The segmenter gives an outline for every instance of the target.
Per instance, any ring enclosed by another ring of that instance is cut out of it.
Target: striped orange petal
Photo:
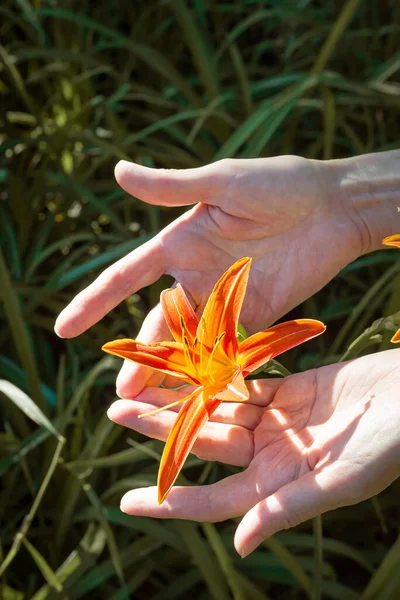
[[[389,236],[383,239],[382,243],[385,245],[397,247],[400,247],[400,234],[394,234],[396,235]]]
[[[308,319],[300,319],[282,323],[274,326],[264,331],[254,334],[239,344],[239,349],[242,372],[244,377],[276,356],[324,332],[326,328],[324,324],[319,321]]]
[[[221,346],[228,356],[234,356],[237,350],[237,339],[236,335],[239,317],[247,286],[251,264],[251,258],[245,257],[235,263],[224,273],[215,286],[206,304],[200,324],[198,328],[198,338],[204,335],[203,340],[204,344],[210,348],[212,348],[217,338],[223,333],[225,333]]]
[[[191,345],[195,337],[199,321],[180,284],[177,284],[177,288],[165,290],[161,293],[160,300],[165,320],[174,338],[178,342],[182,342],[182,325],[184,324],[185,335]]]
[[[165,446],[161,460],[158,478],[158,502],[161,504],[171,489],[201,429],[221,403],[221,401],[209,398],[208,393],[204,390],[198,393],[193,399],[189,399],[181,408],[170,432]]]
[[[187,365],[181,344],[174,342],[162,342],[154,344],[146,345],[131,339],[121,339],[106,343],[101,349],[108,353],[137,363],[144,366],[153,368],[159,371],[175,376],[188,382],[197,384],[199,383],[189,365]]]
[[[399,343],[400,341],[400,329],[399,329],[392,338],[391,341],[393,343]]]

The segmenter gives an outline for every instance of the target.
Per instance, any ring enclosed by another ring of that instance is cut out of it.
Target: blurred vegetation
[[[55,337],[52,326],[59,311],[108,264],[144,242],[179,213],[140,203],[120,190],[113,179],[113,167],[120,157],[151,166],[180,168],[197,166],[225,157],[252,157],[291,153],[322,160],[398,147],[400,135],[400,2],[396,0],[151,0],[82,2],[54,0],[3,0],[0,9],[0,395],[1,405],[0,488],[0,597],[8,600],[69,598],[148,599],[188,598],[210,599],[314,598],[388,600],[400,597],[399,484],[395,484],[376,499],[324,515],[322,533],[319,521],[274,536],[243,562],[233,550],[233,521],[216,525],[131,518],[118,511],[119,498],[127,489],[155,483],[162,444],[110,424],[104,410],[112,402],[118,362],[100,355],[100,344],[123,333],[135,336],[144,315],[160,294],[160,282],[132,297],[87,333],[68,343]],[[282,362],[291,370],[300,370],[389,345],[384,330],[389,321],[380,321],[363,334],[377,317],[393,315],[400,306],[399,253],[387,251],[364,257],[344,270],[332,283],[296,311],[328,322],[333,335],[319,338],[312,351],[287,353]],[[210,483],[234,471],[229,467],[189,458],[184,470],[185,481]]]

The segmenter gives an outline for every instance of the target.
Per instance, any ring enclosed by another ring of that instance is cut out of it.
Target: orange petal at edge
[[[234,402],[245,402],[249,397],[249,392],[245,383],[244,378],[240,370],[236,374],[231,383],[222,391],[216,394],[214,398],[221,401]]]
[[[189,343],[193,343],[196,333],[199,321],[182,287],[178,284],[176,288],[165,290],[161,293],[160,300],[165,320],[174,338],[178,342],[182,342],[182,329],[181,318],[183,319],[185,327],[185,332],[188,338]]]
[[[160,505],[168,494],[177,478],[190,451],[201,429],[221,403],[221,400],[209,399],[207,391],[203,391],[183,405],[178,414],[175,422],[169,434],[163,453],[161,460],[158,477],[158,501]]]
[[[282,323],[274,326],[264,331],[257,333],[243,341],[239,345],[239,349],[241,364],[244,377],[276,356],[324,332],[326,328],[324,324],[319,321],[308,319],[300,319]]]
[[[170,374],[191,383],[198,383],[194,373],[186,363],[184,354],[181,345],[174,342],[162,342],[150,345],[143,344],[131,339],[121,339],[106,343],[102,346],[102,350],[108,353],[144,366],[152,368],[165,373]]]
[[[221,345],[228,355],[236,352],[237,346],[236,332],[240,313],[246,291],[251,264],[251,258],[244,257],[233,264],[222,276],[216,284],[206,304],[203,314],[203,319],[205,330],[204,343],[209,347],[213,347],[216,339],[221,333],[225,332],[225,336],[222,340]],[[202,323],[200,323],[198,330],[198,336],[200,340],[202,333],[201,331]]]
[[[382,240],[382,244],[390,246],[399,247],[400,249],[400,234],[396,234],[391,236],[386,237]]]
[[[400,341],[400,329],[399,329],[392,338],[391,341],[393,343],[399,343]]]

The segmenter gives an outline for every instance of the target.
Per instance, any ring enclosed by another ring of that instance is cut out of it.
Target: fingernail
[[[108,419],[114,422],[113,415],[113,405],[111,405],[108,409],[106,414],[107,414]]]
[[[120,510],[124,513],[129,514],[129,497],[128,499],[129,492],[128,492],[121,498],[120,505]]]
[[[264,537],[260,536],[254,536],[247,541],[242,548],[240,554],[241,558],[245,558],[246,557],[256,549],[264,539]]]
[[[54,325],[54,330],[57,336],[60,338],[64,339],[64,336],[60,334],[59,330],[58,330],[59,328],[58,319],[57,319]]]

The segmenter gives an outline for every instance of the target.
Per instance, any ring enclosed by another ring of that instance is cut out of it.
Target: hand
[[[365,246],[363,236],[365,225],[355,209],[345,206],[336,187],[337,172],[326,163],[291,156],[248,160],[225,160],[197,169],[173,171],[151,169],[122,161],[116,167],[116,180],[127,191],[148,203],[166,206],[197,205],[167,227],[153,239],[107,269],[62,312],[57,321],[56,332],[63,337],[72,337],[82,333],[128,296],[158,279],[165,272],[180,282],[200,314],[213,286],[221,274],[239,258],[252,255],[253,264],[246,298],[240,320],[250,334],[263,329],[322,287],[344,266],[360,254]],[[132,363],[125,363],[117,382],[118,394],[124,397],[134,397],[146,385],[159,385],[162,377]],[[169,337],[159,305],[147,317],[137,338],[146,344]]]
[[[174,487],[162,505],[157,504],[157,487],[129,491],[122,499],[121,510],[132,515],[205,521],[218,521],[244,515],[235,535],[235,547],[242,556],[249,554],[265,539],[282,529],[286,529],[329,510],[359,502],[380,492],[400,475],[400,445],[397,438],[400,425],[400,350],[390,350],[345,363],[330,366],[280,379],[267,379],[249,382],[250,400],[240,404],[224,403],[214,414],[210,422],[202,429],[193,449],[194,453],[204,459],[218,461],[247,468],[243,471],[211,485],[198,487]],[[138,415],[179,398],[182,393],[158,388],[147,388],[134,400],[119,400],[110,407],[108,415],[114,422],[164,441],[176,416],[171,409],[139,420]]]

